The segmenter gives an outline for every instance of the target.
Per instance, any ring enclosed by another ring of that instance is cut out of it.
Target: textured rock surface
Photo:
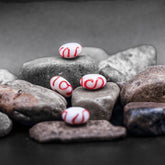
[[[107,78],[108,81],[121,82],[127,81],[130,80],[130,79],[141,71],[147,68],[148,66],[155,65],[157,60],[156,57],[156,52],[155,48],[149,45],[144,45],[137,47],[128,49],[128,50],[123,51],[111,56],[106,60],[103,61],[99,63],[99,73],[103,75]]]
[[[81,54],[81,55],[85,55],[89,56],[98,63],[103,60],[107,59],[109,56],[103,49],[92,47],[83,47]]]
[[[32,124],[40,121],[51,120],[61,119],[61,115],[62,111],[66,108],[66,100],[59,94],[58,93],[43,87],[38,86],[22,80],[16,80],[11,82],[6,85],[0,85],[0,107],[4,112],[9,114],[12,118],[22,123],[27,124]]]
[[[5,84],[9,82],[17,79],[16,76],[9,72],[8,70],[4,69],[0,69],[0,84]]]
[[[122,89],[120,94],[121,96],[121,100],[123,104],[126,104],[130,102],[165,102],[165,66],[161,65],[157,65],[159,66],[153,66],[143,71],[137,75],[132,79],[130,81],[126,82]]]
[[[135,135],[158,135],[165,134],[165,103],[144,102],[131,102],[124,107],[124,122],[127,127],[129,132]]]
[[[93,91],[80,87],[77,88],[73,91],[72,96],[72,106],[78,106],[86,108],[90,113],[90,119],[99,120],[106,119],[104,120],[109,120],[111,116],[113,108],[116,102],[119,95],[120,91],[119,87],[114,83],[109,81],[105,87],[98,90],[91,90]]]
[[[77,58],[71,59],[66,59],[59,56],[60,57],[48,57],[36,59],[29,62],[24,63],[20,71],[20,78],[29,81],[34,84],[40,85],[45,87],[50,88],[49,82],[52,77],[58,75],[64,78],[70,82],[73,87],[74,88],[80,85],[80,80],[83,75],[91,73],[95,73],[97,72],[97,68],[96,64],[93,59],[87,56],[78,56]]]
[[[11,132],[13,124],[12,123],[11,119],[5,114],[0,112],[0,137],[2,137],[9,134]]]
[[[40,142],[59,141],[63,142],[82,141],[98,141],[102,140],[103,141],[107,140],[111,140],[123,137],[127,136],[126,135],[126,129],[123,127],[116,127],[111,124],[107,121],[103,120],[90,120],[86,125],[73,127],[74,126],[70,126],[61,121],[55,121],[45,122],[39,123],[32,127],[29,132],[30,132],[30,136],[34,139]]]

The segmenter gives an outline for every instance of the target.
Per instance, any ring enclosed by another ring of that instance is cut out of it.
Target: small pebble
[[[83,76],[80,81],[81,86],[88,89],[99,89],[103,87],[107,84],[107,81],[105,77],[99,74],[88,74],[84,76]]]
[[[58,92],[62,95],[66,97],[70,97],[72,94],[73,89],[71,85],[67,80],[60,76],[56,76],[52,77],[50,81],[50,85],[52,89]]]
[[[79,56],[82,50],[82,46],[80,44],[76,43],[65,43],[67,44],[63,44],[59,49],[59,53],[62,57],[67,58],[74,58],[78,56],[78,54]]]
[[[90,118],[90,114],[88,110],[84,108],[80,107],[70,107],[63,111],[62,116],[63,120],[67,123],[73,125],[78,125],[86,123],[89,119]]]

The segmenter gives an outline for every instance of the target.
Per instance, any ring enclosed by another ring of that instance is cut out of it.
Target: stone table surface
[[[46,57],[56,55],[59,46],[65,42],[75,41],[80,43],[84,46],[99,47],[103,49],[110,54],[134,46],[145,43],[154,45],[157,49],[158,55],[158,64],[165,64],[164,46],[165,44],[165,1],[161,0],[131,0],[95,1],[92,0],[87,2],[83,0],[79,2],[56,2],[52,1],[48,2],[18,3],[0,3],[0,18],[1,22],[0,31],[0,68],[5,68],[17,75],[20,67],[24,62],[40,57]],[[41,165],[48,164],[84,164],[88,165],[113,164],[118,165],[125,164],[129,165],[150,164],[164,164],[165,159],[164,155],[165,151],[165,137],[153,137],[149,138],[129,137],[124,140],[109,142],[105,142],[61,144],[59,143],[41,145],[28,138],[28,131],[23,128],[18,128],[7,137],[0,139],[0,163],[7,165],[13,164],[22,165],[37,164]]]

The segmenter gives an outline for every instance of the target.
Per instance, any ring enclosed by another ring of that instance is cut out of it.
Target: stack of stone
[[[68,142],[73,141],[110,140],[126,136],[126,127],[128,132],[135,135],[159,135],[164,134],[165,130],[165,95],[165,66],[156,65],[156,53],[155,48],[149,45],[143,45],[125,50],[110,56],[103,50],[98,48],[84,47],[82,51],[76,50],[77,56],[74,52],[74,58],[64,58],[72,54],[72,51],[65,49],[66,44],[59,49],[60,56],[40,58],[24,63],[17,78],[12,74],[5,70],[0,70],[0,107],[1,111],[0,116],[0,136],[8,135],[12,128],[12,120],[16,121],[24,125],[33,126],[30,130],[30,137],[40,142],[57,141]],[[61,116],[63,111],[69,106],[78,107],[82,107],[86,109],[90,112],[90,120],[85,124],[73,126],[68,124],[63,121]],[[79,80],[86,74],[99,74],[105,77],[108,82],[104,87],[96,90],[88,90],[82,87]],[[57,90],[51,90],[50,81],[53,76],[60,76],[67,80],[72,86],[73,91],[71,97],[66,97]],[[119,119],[123,120],[122,127],[117,121]],[[119,108],[122,113],[117,113]]]

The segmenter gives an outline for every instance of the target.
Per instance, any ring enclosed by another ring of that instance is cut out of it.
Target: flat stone
[[[0,108],[12,118],[24,124],[33,124],[41,121],[50,120],[57,120],[61,119],[61,115],[62,111],[66,108],[66,103],[67,105],[65,98],[56,92],[43,87],[38,86],[22,80],[16,80],[11,82],[6,85],[0,85]]]
[[[120,82],[124,82],[130,80],[130,79],[141,71],[145,69],[149,66],[154,65],[157,63],[156,51],[155,48],[149,45],[144,45],[137,47],[128,49],[124,51],[118,53],[111,56],[107,59],[100,62],[99,65],[99,73],[103,75],[107,78],[107,81]]]
[[[11,119],[5,114],[1,112],[0,113],[0,137],[3,137],[7,135],[11,132],[13,124],[12,123]]]
[[[124,84],[120,94],[121,98],[121,101],[123,104],[124,105],[130,102],[160,102],[165,103],[165,66],[163,65],[156,65],[158,66],[153,66],[143,71],[137,75],[132,79]]]
[[[64,78],[70,82],[73,88],[80,86],[80,78],[86,74],[93,73],[97,73],[98,69],[94,60],[91,58],[87,56],[79,56],[75,58],[71,59],[67,59],[60,56],[57,57],[48,57],[36,59],[28,62],[24,63],[20,71],[20,79],[23,79],[32,83],[38,85],[48,88],[50,88],[50,84],[49,83],[50,79],[54,76],[60,76]]]
[[[36,140],[41,143],[53,141],[69,142],[78,141],[105,141],[112,140],[124,137],[126,136],[126,129],[123,127],[116,127],[112,125],[112,124],[105,120],[89,120],[87,124],[80,126],[72,126],[68,125],[61,121],[56,121],[42,122],[37,124],[30,129],[30,137]]]
[[[98,63],[103,60],[107,59],[109,56],[103,49],[92,47],[83,47],[81,54],[81,55],[85,55],[89,56]]]
[[[78,106],[86,108],[90,113],[90,119],[96,120],[100,120],[104,119],[105,120],[109,120],[111,116],[113,108],[118,98],[120,91],[119,87],[114,83],[112,82],[108,82],[106,86],[98,90],[90,90],[80,87],[79,87],[74,90],[73,89],[72,98],[72,106]]]
[[[124,107],[124,122],[129,132],[130,133],[136,135],[161,135],[165,134],[165,103],[146,102],[131,102]]]
[[[11,81],[13,81],[17,79],[16,76],[7,70],[5,69],[0,69],[0,84],[5,84]]]

